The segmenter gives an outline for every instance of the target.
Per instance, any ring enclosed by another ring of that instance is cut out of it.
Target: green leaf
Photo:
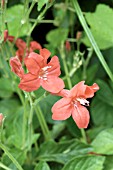
[[[89,128],[91,129],[87,130],[88,140],[89,142],[93,140],[95,137],[96,136],[103,130],[107,128],[104,126],[98,126],[100,127]]]
[[[87,80],[87,84],[93,84],[95,78],[97,74],[98,66],[98,64],[94,64],[90,66],[89,66],[86,71],[88,72],[86,72]]]
[[[36,165],[36,166],[34,170],[50,170],[50,169],[47,163],[42,161],[40,162]]]
[[[0,78],[0,96],[1,98],[5,98],[10,97],[13,93],[12,83],[11,80],[10,80],[6,78],[2,78],[4,77]]]
[[[72,140],[68,141],[62,142],[57,143],[53,141],[46,142],[42,144],[39,150],[38,155],[37,155],[39,160],[47,161],[51,161],[58,162],[64,164],[75,156],[79,157],[78,156],[78,155],[80,156],[92,151],[93,149],[89,146],[79,142],[76,140]]]
[[[4,114],[5,114],[7,121],[12,117],[14,117],[14,115],[20,106],[20,105],[19,101],[14,98],[13,99],[9,98],[11,99],[5,99],[0,101],[0,112]]]
[[[22,5],[15,5],[11,7],[6,10],[6,18],[8,26],[8,28],[10,35],[17,36],[19,33],[19,36],[23,36],[26,35],[27,31],[28,33],[28,29],[30,29],[31,25],[32,24],[30,24],[25,21],[23,20],[25,20],[24,11],[24,6]],[[26,22],[25,23],[22,25],[22,22]],[[20,28],[20,26],[21,24],[22,26],[22,28]]]
[[[45,4],[48,3],[48,0],[39,0],[38,3],[38,11],[40,11]]]
[[[13,123],[12,130],[12,136],[11,134],[7,140],[7,143],[14,146],[19,149],[23,147],[23,139],[22,141],[23,137],[23,133],[22,135],[23,129],[23,116],[24,112],[23,108],[20,108],[15,114],[15,120],[14,118],[12,125]],[[31,145],[35,143],[36,142],[40,135],[39,133],[35,134],[32,134],[31,139]],[[24,145],[24,147],[28,148],[29,143],[28,138],[28,127],[27,129],[28,125],[26,128],[26,137]]]
[[[39,103],[42,111],[46,119],[46,121],[53,124],[53,123],[58,122],[53,120],[52,121],[52,116],[51,109],[53,105],[59,98],[58,96],[48,95],[46,98],[42,99]]]
[[[96,12],[92,13],[85,13],[85,17],[87,21],[89,26],[90,26],[91,31],[98,45],[101,49],[103,49],[113,46],[113,38],[112,34],[113,30],[113,24],[112,20],[113,16],[113,11],[109,6],[100,4],[100,5],[97,6]],[[85,38],[87,37],[83,38],[83,42],[87,45],[90,46],[90,44],[87,38]]]
[[[70,118],[66,120],[66,124],[69,131],[74,137],[81,137],[81,133],[79,128],[78,128],[76,124],[72,118],[71,116]]]
[[[18,149],[14,148],[10,148],[9,152],[10,150],[10,152],[13,156],[19,163],[21,165],[23,165],[26,159],[26,151],[22,151]],[[1,162],[3,163],[10,168],[14,170],[17,170],[17,168],[14,164],[5,153],[2,155]]]
[[[104,130],[98,134],[94,140],[93,139],[92,145],[94,149],[94,152],[101,154],[104,154],[109,155],[113,154],[113,128],[109,129]]]
[[[73,159],[66,164],[62,170],[103,170],[103,165],[105,158],[106,157],[100,156],[83,156],[85,157],[75,158]]]
[[[104,163],[104,169],[102,170],[113,170],[113,160],[112,162],[113,158],[113,154],[112,156],[106,156],[106,159]]]
[[[113,107],[104,102],[97,98],[97,95],[93,100],[91,104],[90,110],[93,122],[96,126],[102,125],[104,126],[111,127],[113,124],[113,119],[112,121],[113,115]]]
[[[59,29],[55,29],[51,31],[48,33],[46,38],[49,43],[52,44],[53,47],[56,48],[60,45],[62,41],[65,41],[68,35],[68,29],[64,28],[57,28]]]
[[[110,85],[109,87],[108,85],[105,81],[101,80],[98,80],[96,81],[100,88],[97,94],[98,98],[102,101],[106,103],[111,106],[113,106],[113,101],[111,100],[113,97],[113,92],[111,88],[110,89]]]

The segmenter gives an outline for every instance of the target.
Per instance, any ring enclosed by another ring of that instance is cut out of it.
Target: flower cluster
[[[53,56],[49,62],[47,61],[51,54],[50,51],[45,48],[42,48],[40,44],[36,42],[32,41],[30,44],[29,49],[27,48],[26,44],[23,40],[19,39],[16,40],[16,45],[18,48],[17,53],[16,51],[16,56],[11,58],[10,61],[11,70],[20,78],[19,88],[27,92],[30,92],[36,90],[41,86],[46,90],[50,92],[51,94],[56,95],[63,97],[63,98],[58,101],[53,105],[52,110],[53,114],[52,117],[54,120],[65,120],[71,116],[72,114],[72,117],[76,123],[79,128],[87,128],[89,121],[90,115],[89,117],[89,112],[85,106],[89,106],[89,102],[86,98],[91,98],[93,97],[95,92],[100,88],[98,86],[95,82],[92,86],[88,86],[84,84],[84,81],[81,81],[70,90],[64,89],[65,86],[63,80],[59,77],[61,73],[59,60],[57,56]],[[24,54],[25,58],[24,59],[24,63],[27,69],[27,73],[25,73],[21,62]],[[39,50],[39,54],[34,52],[35,48]]]

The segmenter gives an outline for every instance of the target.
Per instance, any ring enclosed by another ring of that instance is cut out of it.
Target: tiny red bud
[[[5,43],[8,37],[8,30],[5,30],[4,33],[4,41]]]
[[[65,46],[66,50],[69,51],[71,50],[71,45],[69,41],[66,41]]]
[[[4,118],[3,114],[1,112],[0,114],[0,127],[2,125]]]
[[[76,39],[79,40],[81,38],[82,34],[82,32],[78,31],[76,35]]]
[[[1,0],[1,7],[4,8],[5,4],[5,0]]]

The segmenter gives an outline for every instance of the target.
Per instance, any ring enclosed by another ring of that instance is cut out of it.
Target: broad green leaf
[[[109,156],[106,156],[106,158],[104,164],[104,169],[102,170],[113,170],[113,160],[112,162],[113,158],[113,155]]]
[[[93,139],[92,145],[94,149],[94,152],[101,154],[104,154],[109,155],[113,154],[113,128],[109,129],[104,130],[98,134],[94,140]]]
[[[50,170],[50,169],[47,163],[42,161],[40,161],[36,166],[34,170]]]
[[[95,76],[96,78],[98,68],[98,64],[92,64],[94,65],[89,66],[86,71],[86,76],[87,84],[93,84],[94,82]]]
[[[98,126],[100,127],[96,126],[98,127],[94,126],[96,127],[90,128],[91,129],[87,130],[88,140],[90,143],[95,137],[96,136],[101,132],[101,131],[106,129],[106,127],[104,126]],[[100,124],[101,124],[101,123],[100,122]]]
[[[40,11],[45,4],[48,3],[49,0],[39,0],[38,3],[38,11]]]
[[[111,106],[113,106],[113,100],[112,102],[113,95],[113,91],[110,87],[105,81],[101,80],[98,80],[96,81],[100,88],[98,92],[97,93],[98,98],[102,101],[106,103]]]
[[[10,98],[9,99],[5,99],[0,101],[0,112],[3,113],[3,114],[5,117],[4,123],[5,127],[6,132],[5,130],[5,132],[6,138],[13,133],[12,128],[13,130],[13,126],[12,122],[14,121],[17,110],[20,108],[20,103],[15,97],[14,99]]]
[[[37,155],[39,160],[48,161],[58,162],[64,164],[75,156],[78,157],[78,155],[81,156],[79,155],[84,155],[89,152],[93,151],[93,149],[89,146],[79,142],[76,140],[71,140],[69,141],[68,141],[57,143],[53,141],[46,142],[42,144]]]
[[[14,118],[14,115],[20,106],[20,102],[15,98],[12,99],[12,98],[8,99],[5,99],[0,101],[0,112],[4,114],[6,116],[6,120],[9,121],[10,118],[10,121],[13,116]]]
[[[14,146],[19,149],[24,147],[28,148],[29,144],[28,136],[29,136],[28,132],[28,128],[27,123],[28,123],[26,119],[26,128],[25,126],[26,130],[25,136],[25,140],[24,142],[26,143],[23,143],[23,116],[24,112],[23,108],[20,108],[16,113],[15,118],[15,120],[14,118],[12,125],[13,123],[12,130],[12,136],[11,134],[7,140],[7,143]],[[35,143],[39,137],[41,135],[38,133],[36,134],[32,134],[31,137],[31,145]]]
[[[89,26],[90,26],[91,31],[98,45],[101,49],[103,49],[113,46],[113,35],[112,37],[113,29],[113,24],[112,20],[113,16],[113,11],[109,6],[100,4],[100,5],[97,6],[96,10],[97,11],[93,13],[87,12],[89,13],[85,13],[85,17]],[[85,38],[87,37],[83,38],[83,42],[87,45],[90,46],[90,44],[87,38]]]
[[[97,97],[96,95],[91,104],[90,111],[92,118],[93,121],[96,126],[102,125],[104,126],[111,127],[113,124],[113,107],[104,102],[97,98]]]
[[[12,83],[10,79],[5,78],[1,77],[3,78],[0,78],[0,97],[5,98],[10,97],[13,93]]]
[[[54,103],[58,101],[57,100],[60,98],[58,96],[48,95],[46,98],[42,99],[39,103],[42,111],[45,117],[47,122],[51,123],[55,123],[57,121],[52,120],[52,116],[51,109]]]
[[[81,137],[81,133],[79,128],[78,128],[76,124],[72,118],[71,116],[70,118],[66,120],[66,124],[69,131],[74,137]]]
[[[6,18],[8,26],[9,34],[15,36],[22,36],[26,35],[26,34],[30,28],[31,26],[31,24],[27,23],[25,19],[24,10],[24,6],[22,5],[15,5],[11,7],[6,10]],[[20,25],[23,23],[21,22],[25,22],[22,26],[22,28],[20,28]]]
[[[103,170],[103,165],[105,158],[106,157],[100,156],[85,156],[83,157],[75,158],[70,161],[66,164],[62,170]]]
[[[46,37],[47,41],[51,44],[53,44],[51,45],[55,48],[59,47],[59,46],[63,40],[64,41],[65,41],[68,35],[68,29],[64,28],[58,28],[56,29],[55,29],[49,32]]]

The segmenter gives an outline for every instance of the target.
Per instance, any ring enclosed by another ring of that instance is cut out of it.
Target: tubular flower
[[[53,115],[52,114],[52,119],[57,120],[65,120],[71,116],[72,114],[72,117],[76,123],[79,128],[87,128],[89,121],[90,117],[89,115],[89,111],[83,106],[89,106],[89,101],[85,99],[90,98],[92,98],[97,90],[99,90],[99,86],[95,83],[91,86],[88,86],[84,84],[84,81],[81,81],[70,90],[67,90],[63,89],[60,93],[59,91],[58,95],[64,97],[61,99],[53,105],[52,109]]]
[[[15,73],[18,77],[22,78],[24,74],[24,71],[20,62],[20,61],[17,56],[15,57],[11,57],[10,61],[11,71]]]
[[[15,44],[18,49],[16,52],[16,54],[22,63],[23,59],[23,58],[27,57],[30,53],[31,52],[33,52],[35,50],[40,50],[42,48],[40,44],[35,41],[31,41],[28,49],[26,45],[26,44],[22,39],[18,38],[15,43]]]
[[[60,66],[59,61],[57,56],[52,57],[52,58],[49,63],[47,63],[47,59],[48,59],[51,53],[46,49],[41,49],[40,52],[40,54],[34,53],[36,52],[31,52],[28,57],[26,57],[24,61],[28,72],[27,74],[19,74],[21,70],[20,69],[20,62],[16,63],[15,65],[14,61],[13,63],[11,58],[10,64],[12,68],[12,71],[17,74],[20,78],[21,80],[19,86],[19,88],[25,91],[30,92],[36,90],[41,86],[46,90],[53,93],[57,93],[63,89],[64,88],[64,84],[63,80],[58,77],[61,73],[60,70]]]

